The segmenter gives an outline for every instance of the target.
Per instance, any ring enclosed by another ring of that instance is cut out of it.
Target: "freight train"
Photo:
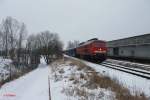
[[[99,40],[96,38],[92,39],[91,39],[85,42],[80,43],[78,47],[69,49],[65,51],[65,55],[66,54],[70,56],[76,57],[87,60],[93,61],[97,61],[101,62],[105,60],[107,55],[107,51],[106,42],[102,40]]]

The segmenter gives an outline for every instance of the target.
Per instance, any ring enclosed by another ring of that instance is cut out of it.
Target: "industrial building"
[[[150,34],[143,34],[145,35],[141,35],[127,38],[121,39],[110,41],[107,42],[108,52],[108,54],[107,55],[111,57],[120,57],[124,58],[122,57],[130,58],[141,59],[150,60]]]

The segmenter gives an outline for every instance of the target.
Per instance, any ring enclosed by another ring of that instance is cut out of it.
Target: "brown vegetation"
[[[107,76],[99,75],[95,70],[88,66],[86,64],[79,60],[69,58],[69,61],[71,61],[70,65],[75,66],[75,64],[78,68],[78,70],[83,70],[87,72],[86,75],[82,74],[80,74],[80,78],[83,79],[87,80],[87,83],[83,85],[86,86],[88,88],[92,89],[99,88],[97,87],[108,89],[116,93],[116,99],[121,100],[148,100],[149,98],[143,93],[138,92],[134,93],[134,95],[130,92],[128,88],[124,87],[117,79],[111,79],[111,78]],[[85,92],[82,93],[82,94],[80,92],[79,94],[79,95],[81,94],[81,95],[86,96],[83,93],[85,93]],[[73,77],[69,80],[74,80],[76,81]],[[79,91],[81,92],[83,91]]]

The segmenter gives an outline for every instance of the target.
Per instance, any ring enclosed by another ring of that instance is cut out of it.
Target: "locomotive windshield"
[[[97,42],[93,44],[95,45],[93,46],[98,47],[105,47],[105,42]]]

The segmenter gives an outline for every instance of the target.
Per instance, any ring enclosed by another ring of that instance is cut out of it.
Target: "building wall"
[[[146,58],[150,59],[150,34],[143,34],[145,35],[136,36],[122,39],[116,40],[111,41],[107,42],[107,46],[109,50],[108,49],[108,54],[106,55],[111,56],[118,56],[129,57],[142,58]]]
[[[135,49],[136,53],[135,54],[137,57],[148,58],[150,59],[150,45],[142,45],[144,46],[139,46]]]
[[[108,48],[107,56],[108,55],[109,56],[113,56],[113,48]]]
[[[148,59],[146,58],[150,59],[150,45],[141,45],[137,46],[127,46],[113,47],[109,47],[108,54],[108,56],[117,56],[130,57],[140,58],[144,58]],[[116,49],[114,48],[118,48],[118,54],[115,54],[114,50]]]

